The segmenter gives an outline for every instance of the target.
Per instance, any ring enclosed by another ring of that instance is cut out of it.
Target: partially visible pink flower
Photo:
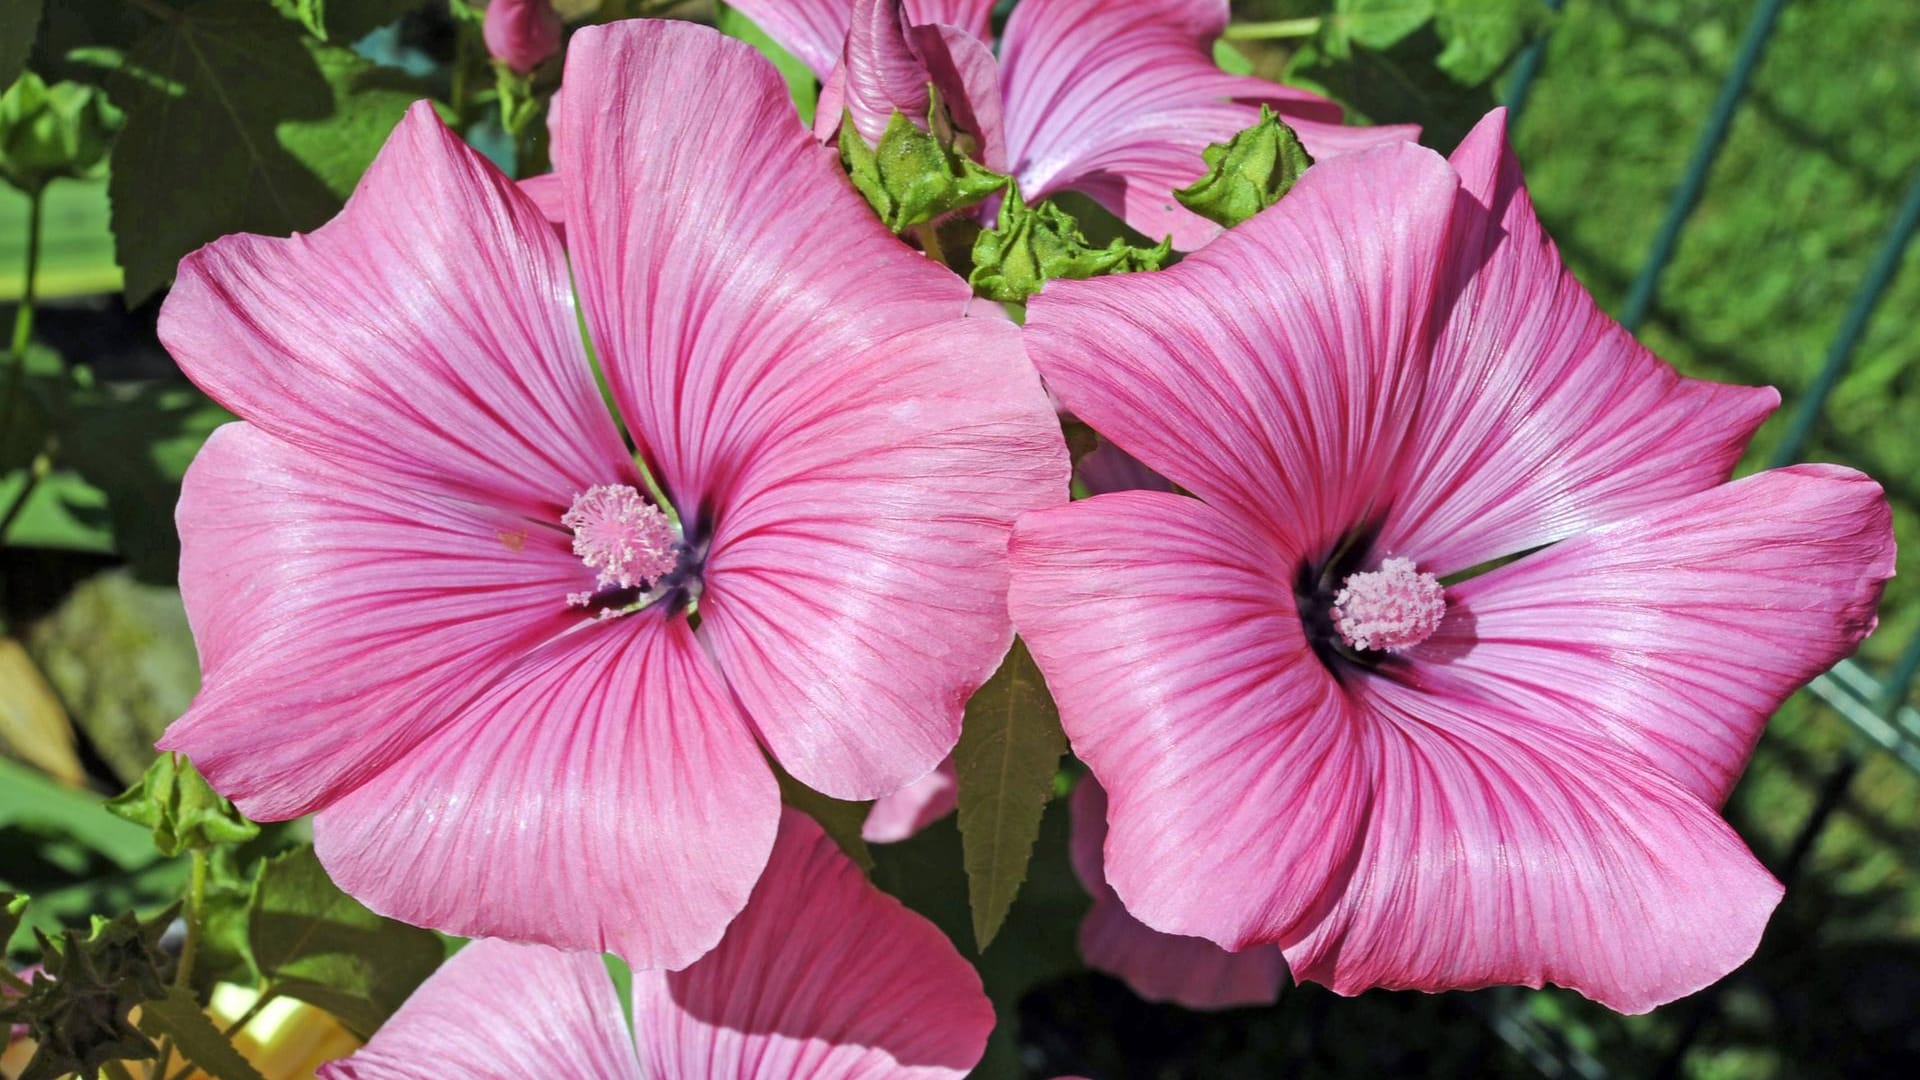
[[[1279,203],[1167,271],[1054,284],[1031,304],[1026,331],[1033,358],[1065,407],[1197,499],[1146,490],[1105,495],[1023,517],[1013,542],[1015,622],[1051,686],[1074,749],[1110,795],[1105,875],[1134,917],[1163,932],[1205,937],[1229,949],[1280,944],[1294,975],[1340,991],[1561,983],[1622,1011],[1643,1011],[1714,982],[1750,955],[1782,890],[1717,813],[1773,709],[1869,634],[1895,556],[1889,511],[1879,486],[1853,470],[1813,464],[1726,480],[1777,393],[1681,378],[1603,314],[1563,266],[1536,219],[1496,111],[1446,160],[1411,144],[1362,151],[1318,165]],[[1518,559],[1447,585],[1491,560]]]
[[[490,0],[484,16],[483,36],[490,55],[522,75],[530,72],[558,52],[562,43],[563,23],[550,0]]]
[[[161,316],[161,336],[190,378],[245,420],[217,431],[187,474],[180,506],[181,582],[205,677],[192,709],[162,737],[256,820],[314,814],[318,853],[339,885],[382,914],[452,932],[619,953],[638,967],[683,967],[711,947],[746,900],[773,844],[780,802],[766,753],[808,786],[845,799],[875,799],[929,772],[955,745],[966,697],[995,670],[1010,642],[1004,545],[1017,514],[1065,499],[1068,466],[1057,423],[1011,322],[970,318],[966,284],[897,243],[799,124],[776,71],[750,47],[693,24],[638,20],[582,30],[574,39],[558,149],[568,249],[527,198],[420,105],[403,121],[339,217],[307,236],[227,236],[187,258]],[[635,451],[604,406],[583,344],[584,322]]]
[[[359,1053],[321,1068],[320,1080],[411,1080],[431,1076],[510,1080],[532,1077],[590,1077],[596,1080],[810,1080],[814,1078],[879,1077],[926,1080],[962,1077],[981,1057],[995,1017],[977,974],[936,927],[869,883],[812,820],[785,810],[773,854],[751,900],[716,949],[682,972],[635,972],[631,1037],[601,957],[493,940],[468,944],[427,980]]]
[[[981,163],[1014,176],[1028,202],[1070,189],[1088,194],[1151,239],[1171,235],[1177,249],[1195,250],[1220,232],[1219,226],[1181,207],[1171,193],[1205,175],[1201,150],[1250,126],[1265,103],[1295,129],[1316,158],[1416,137],[1414,126],[1346,127],[1338,105],[1305,91],[1219,70],[1211,51],[1229,19],[1228,0],[1021,0],[1009,18],[997,63],[989,46],[992,0],[741,0],[735,5],[810,66],[824,83],[815,134],[831,136],[846,108],[867,140],[875,141],[895,108],[916,119],[926,115],[926,85],[937,86],[959,125],[977,138]]]
[[[1131,916],[1106,880],[1102,848],[1107,834],[1105,793],[1092,777],[1082,778],[1070,798],[1071,829],[1070,852],[1075,872],[1094,902],[1080,925],[1078,938],[1081,955],[1089,967],[1118,977],[1144,1000],[1175,1003],[1191,1009],[1213,1009],[1275,1003],[1287,980],[1287,968],[1280,950],[1273,945],[1257,945],[1232,953],[1203,938],[1168,934],[1154,930]]]
[[[862,838],[869,843],[890,843],[905,840],[954,811],[957,805],[957,772],[950,756],[924,778],[879,799],[872,806],[862,828]]]

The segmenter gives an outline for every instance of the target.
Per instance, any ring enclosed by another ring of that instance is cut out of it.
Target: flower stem
[[[31,340],[33,324],[37,269],[41,249],[44,197],[42,188],[30,193],[29,202],[25,267],[21,297],[16,315],[10,350],[17,362],[8,398],[10,419],[24,366],[24,353]]]
[[[1263,22],[1247,23],[1229,25],[1222,36],[1229,40],[1271,40],[1309,37],[1319,32],[1323,21],[1321,17],[1304,17]]]
[[[279,988],[270,982],[259,994],[251,1005],[237,1018],[223,1029],[223,1034],[230,1039],[241,1031],[279,996]]]
[[[183,914],[186,924],[186,934],[174,980],[175,987],[190,989],[194,962],[201,935],[201,926],[208,873],[208,857],[205,850],[196,848],[191,853],[191,876]],[[170,1039],[163,1039],[156,1062],[148,1074],[150,1078],[165,1077],[172,1050]]]

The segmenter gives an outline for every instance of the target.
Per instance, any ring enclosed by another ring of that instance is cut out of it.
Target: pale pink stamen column
[[[1387,558],[1377,570],[1353,573],[1345,580],[1331,611],[1334,625],[1347,644],[1358,650],[1398,651],[1422,642],[1438,629],[1447,612],[1443,586],[1435,575],[1419,571],[1411,558]]]
[[[656,582],[674,569],[679,559],[674,527],[664,513],[633,488],[626,485],[596,485],[576,496],[569,510],[562,517],[560,522],[574,532],[572,550],[588,567],[598,572],[598,587],[630,589]],[[583,607],[590,598],[587,594],[570,594],[569,603]]]

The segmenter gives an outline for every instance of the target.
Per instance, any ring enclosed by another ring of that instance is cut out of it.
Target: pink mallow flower
[[[995,1017],[978,976],[937,928],[869,883],[812,821],[796,811],[785,811],[771,860],[748,905],[715,950],[682,972],[635,972],[631,1036],[614,984],[599,956],[494,940],[468,944],[422,985],[361,1051],[319,1069],[320,1080],[406,1080],[441,1076],[488,1080],[587,1076],[597,1080],[706,1080],[710,1078],[805,1080],[863,1077],[939,1080],[962,1078],[982,1055]]]
[[[520,74],[528,73],[559,51],[562,43],[563,23],[550,0],[490,0],[483,20],[483,37],[490,55]]]
[[[1749,957],[1782,890],[1717,813],[1773,709],[1867,635],[1896,550],[1881,488],[1854,470],[1813,464],[1727,479],[1777,393],[1682,378],[1603,314],[1565,268],[1538,223],[1496,111],[1446,160],[1412,144],[1372,149],[1317,164],[1281,202],[1166,272],[1054,283],[1029,308],[1028,348],[1065,407],[1197,499],[1149,490],[1111,494],[1024,517],[1012,542],[1014,620],[1053,689],[1074,749],[1110,795],[1105,875],[1134,917],[1163,932],[1205,937],[1233,951],[1276,942],[1296,977],[1351,994],[1373,986],[1431,990],[1554,981],[1622,1011],[1643,1011],[1709,984]]]
[[[1229,21],[1228,0],[1024,0],[1013,9],[996,60],[989,21],[993,0],[804,0],[739,0],[734,4],[823,79],[815,135],[831,139],[846,112],[869,143],[877,140],[896,109],[924,124],[932,84],[960,128],[974,136],[976,157],[989,168],[1014,176],[1029,203],[1069,189],[1087,194],[1151,239],[1171,235],[1176,249],[1195,250],[1219,234],[1221,227],[1181,207],[1171,193],[1206,174],[1201,150],[1255,123],[1264,102],[1293,127],[1316,158],[1416,136],[1413,126],[1346,127],[1339,106],[1309,92],[1220,70],[1211,50]]]
[[[1089,967],[1117,977],[1144,1000],[1172,1003],[1197,1010],[1275,1003],[1287,981],[1287,966],[1280,950],[1272,945],[1257,945],[1232,953],[1202,938],[1160,933],[1131,916],[1104,877],[1103,845],[1107,834],[1105,793],[1091,776],[1080,780],[1070,798],[1070,854],[1076,874],[1094,902],[1078,928],[1080,955]]]
[[[249,816],[270,821],[314,812],[318,853],[338,884],[383,914],[450,932],[617,952],[638,967],[684,967],[711,947],[746,900],[773,844],[780,799],[765,753],[805,784],[843,799],[878,798],[931,772],[957,741],[964,703],[1009,647],[1005,545],[1015,516],[1065,499],[1068,467],[1056,420],[1010,322],[969,318],[966,284],[891,237],[797,120],[776,71],[750,47],[689,23],[629,21],[576,34],[561,148],[570,250],[513,185],[418,105],[400,125],[339,217],[309,236],[229,236],[188,257],[161,317],[161,336],[190,378],[245,420],[217,431],[188,473],[179,510],[182,588],[205,672],[200,696],[159,745],[184,752]],[[581,316],[636,452],[630,452],[599,392],[581,334]]]

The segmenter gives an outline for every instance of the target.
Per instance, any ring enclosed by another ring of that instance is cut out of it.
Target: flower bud
[[[483,35],[490,54],[519,74],[526,74],[560,50],[563,25],[550,0],[491,0],[484,16]]]

